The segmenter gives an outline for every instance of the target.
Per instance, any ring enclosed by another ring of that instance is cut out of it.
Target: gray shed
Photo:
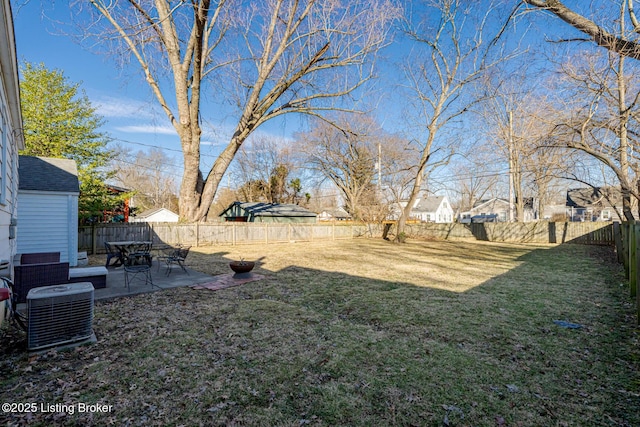
[[[75,160],[27,156],[19,156],[18,172],[19,176],[18,196],[17,253],[61,252],[61,262],[69,262],[71,266],[77,266],[78,244],[78,199],[80,191],[76,164]]]
[[[237,201],[233,203],[224,211],[219,216],[227,221],[246,222],[281,223],[316,223],[317,214],[297,205],[291,204],[277,204],[257,202],[239,202]]]

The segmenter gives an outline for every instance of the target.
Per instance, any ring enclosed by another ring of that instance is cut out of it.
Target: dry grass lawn
[[[112,405],[109,413],[0,413],[0,421],[9,425],[107,425],[370,426],[375,425],[460,426],[640,426],[640,355],[634,308],[623,285],[624,277],[609,248],[578,246],[542,246],[468,242],[411,242],[399,246],[383,240],[365,240],[193,248],[188,260],[192,268],[214,275],[230,272],[226,263],[233,259],[257,260],[262,280],[218,291],[184,288],[97,303],[94,322],[97,344],[28,358],[23,334],[7,328],[0,331],[2,381],[0,387],[1,401],[76,405],[81,402]],[[565,329],[553,322],[558,319],[581,325],[579,329]]]

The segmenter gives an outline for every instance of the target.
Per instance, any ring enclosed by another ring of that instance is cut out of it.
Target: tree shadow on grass
[[[639,425],[637,349],[630,341],[635,338],[628,301],[619,285],[622,272],[603,248],[573,246],[520,249],[507,245],[479,246],[462,265],[475,263],[487,266],[497,258],[499,275],[476,270],[478,283],[461,291],[445,290],[460,277],[452,270],[449,278],[438,276],[451,265],[449,245],[442,245],[417,267],[425,270],[420,280],[390,279],[391,273],[374,278],[366,274],[393,270],[403,259],[388,257],[376,267],[360,266],[349,272],[326,271],[304,263],[272,269],[268,255],[256,268],[266,279],[218,291],[183,288],[97,304],[95,327],[99,343],[73,351],[46,356],[34,362],[15,354],[4,354],[0,362],[6,373],[0,392],[5,398],[25,402],[37,398],[46,402],[98,399],[115,406],[112,414],[75,414],[64,421],[96,426],[110,418],[116,421],[180,424],[247,425],[442,425],[445,419],[450,425]],[[228,272],[229,252],[203,256],[202,261]],[[565,320],[581,325],[581,329],[564,329],[552,320]],[[45,424],[53,415],[37,413],[29,420]],[[27,420],[19,414],[3,414],[11,424]],[[417,258],[420,252],[416,246],[409,255]],[[473,247],[462,243],[462,252]]]
[[[233,291],[254,308],[247,315],[254,329],[247,332],[247,340],[254,336],[256,326],[271,331],[260,336],[274,336],[271,328],[262,325],[287,317],[287,311],[298,313],[306,324],[303,335],[316,336],[311,345],[322,349],[322,369],[312,369],[325,374],[332,385],[346,388],[339,395],[346,400],[354,397],[352,387],[360,381],[385,384],[370,395],[365,393],[340,411],[330,413],[323,395],[325,383],[313,391],[318,394],[309,411],[333,423],[351,423],[364,405],[375,408],[376,417],[390,417],[375,399],[390,402],[404,413],[408,422],[416,422],[419,410],[431,413],[431,422],[438,422],[453,406],[466,415],[466,423],[485,425],[498,416],[504,418],[507,424],[546,425],[583,423],[633,425],[639,421],[638,387],[636,333],[629,304],[620,285],[623,275],[610,248],[563,245],[527,251],[516,258],[515,267],[461,292],[446,290],[455,279],[432,278],[430,282],[423,277],[419,283],[385,280],[292,265],[274,272],[265,271],[269,279]],[[564,328],[553,320],[565,321],[580,326],[577,330]],[[448,253],[439,253],[445,261],[429,260],[428,264],[447,264]],[[496,256],[508,258],[509,248],[500,248]],[[425,402],[408,404],[412,395],[420,396]],[[263,317],[259,308],[263,303],[269,306],[268,315]],[[474,254],[475,261],[480,257],[494,259],[489,254]]]

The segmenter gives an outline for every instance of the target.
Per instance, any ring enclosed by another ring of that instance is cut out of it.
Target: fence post
[[[635,295],[635,288],[637,277],[637,271],[636,258],[637,254],[636,237],[636,226],[634,221],[629,224],[629,259],[628,264],[629,274],[628,274],[630,294],[633,298]]]
[[[619,263],[623,263],[623,248],[621,232],[621,224],[618,222],[613,222],[613,238],[615,245],[617,257]]]
[[[629,276],[629,233],[629,222],[623,222],[621,225],[621,232],[622,238],[621,236],[622,248],[622,261],[624,268],[625,272],[625,276],[628,280]]]
[[[92,253],[93,255],[97,254],[97,228],[95,222],[91,227],[91,243]]]
[[[640,238],[640,224],[633,222],[630,228],[630,244],[631,246],[629,263],[630,267],[629,279],[630,291],[630,297],[635,298],[637,294],[637,282],[639,278],[638,271],[638,250]]]
[[[640,284],[637,282],[640,280],[640,276],[638,273],[640,270],[640,258],[637,253],[637,248],[640,247],[640,223],[634,223],[633,227],[634,231],[636,251],[636,256],[630,260],[630,264],[633,263],[636,271],[635,275],[635,279],[632,283],[630,280],[630,294],[633,299],[634,296],[636,301],[637,321],[640,326]]]

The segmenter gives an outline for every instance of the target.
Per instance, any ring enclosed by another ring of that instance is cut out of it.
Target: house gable
[[[432,197],[421,198],[416,201],[411,212],[411,216],[425,222],[448,223],[453,221],[453,210],[450,205],[446,196],[430,196]]]

